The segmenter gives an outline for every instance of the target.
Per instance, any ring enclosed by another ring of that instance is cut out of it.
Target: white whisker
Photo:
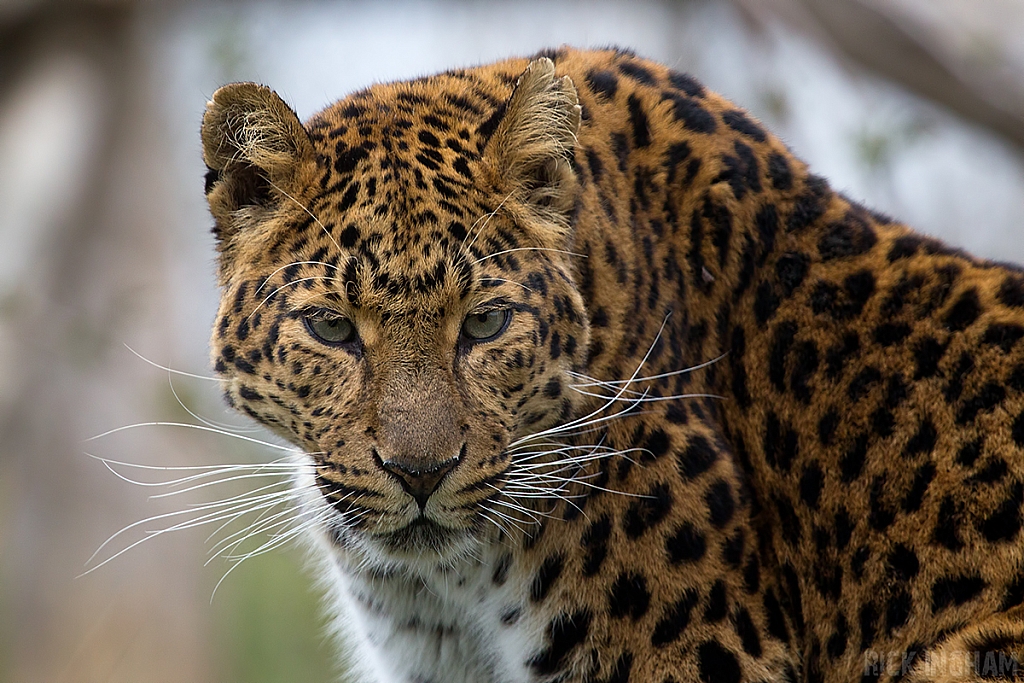
[[[260,302],[249,314],[246,319],[248,321],[254,315],[271,299],[284,289],[291,286],[297,285],[303,282],[321,280],[331,282],[344,282],[340,279],[335,277],[323,275],[310,276],[286,282],[278,287],[264,298]]]
[[[586,391],[579,389],[575,386],[570,385],[572,389],[583,395],[605,399],[609,401],[637,403],[643,403],[667,401],[682,399],[701,398],[710,398],[724,400],[727,398],[718,394],[700,393],[695,393],[664,396],[650,396],[642,395],[635,398],[621,397],[610,397],[604,394]]]
[[[244,501],[225,509],[216,511],[157,530],[145,532],[147,536],[134,542],[85,571],[79,577],[89,574],[143,543],[157,536],[173,532],[213,523],[251,511],[262,509],[262,505],[277,504],[277,501],[260,505],[252,506],[250,501]],[[139,526],[159,520],[203,510],[205,507],[195,508],[156,515],[129,525],[114,534],[103,543],[85,563],[88,564],[111,542],[122,534]],[[209,504],[208,507],[217,507],[218,504]]]
[[[285,265],[281,266],[268,275],[260,285],[253,293],[254,296],[260,292],[271,280],[276,274],[284,270],[293,266],[306,265],[316,265],[331,268],[337,271],[341,271],[339,267],[335,265],[321,261],[293,261]]]
[[[158,471],[209,471],[235,469],[258,469],[262,470],[276,468],[286,471],[302,470],[312,465],[292,461],[289,455],[267,463],[250,463],[180,466],[168,466],[148,465],[117,460],[92,454],[86,453],[87,456],[102,462],[130,468]],[[303,452],[296,450],[296,452],[305,455],[319,455],[323,452]],[[139,486],[148,484],[139,482]],[[103,435],[91,438],[96,439]]]
[[[463,248],[468,250],[474,245],[477,239],[486,227],[489,222],[500,210],[508,199],[516,192],[514,190],[505,195],[505,196],[494,210],[488,213],[481,215],[474,223],[462,244]],[[483,219],[483,223],[474,236],[473,233]],[[473,238],[467,246],[466,241],[471,234]]]
[[[342,251],[340,246],[331,233],[317,217],[303,204],[272,182],[268,180],[267,182],[275,189],[293,202],[309,215],[327,236],[338,250]]]
[[[615,401],[610,400],[587,415],[557,426],[540,431],[512,442],[508,447],[514,447],[539,437],[561,433],[582,425],[588,426],[618,417],[632,409],[632,405],[619,413],[601,418],[595,418]],[[637,367],[630,379],[635,380],[655,347],[663,332],[669,316],[666,315],[653,342]],[[622,397],[622,390],[614,398]]]
[[[209,550],[210,557],[206,562],[204,566],[208,564],[218,557],[231,558],[233,552],[246,541],[265,532],[293,523],[302,516],[301,510],[290,506],[278,511],[271,515],[267,515],[273,507],[263,511],[251,524],[221,540]]]
[[[201,375],[175,369],[161,365],[147,358],[124,342],[123,344],[127,349],[141,360],[154,367],[172,374],[209,381],[220,382],[223,380],[218,377]]]
[[[163,426],[185,428],[214,433],[252,443],[273,449],[291,453],[303,453],[299,448],[282,446],[254,438],[203,425],[184,423],[160,421],[140,422],[112,429],[89,438],[84,441],[94,441],[123,431],[152,426]]]
[[[544,247],[518,247],[499,251],[477,259],[472,263],[478,264],[484,261],[509,253],[524,251],[541,251],[558,253],[583,258],[587,258],[588,255],[570,251]]]
[[[595,385],[613,385],[645,382],[685,374],[699,370],[719,362],[727,356],[729,352],[725,352],[717,357],[694,366],[679,370],[662,373],[656,375],[641,377],[631,380],[598,380],[582,373],[571,371],[567,374],[582,379],[588,380],[594,384],[578,384],[573,386],[585,387]]]
[[[247,432],[252,433],[258,431],[259,427],[250,427],[248,428],[238,427],[224,423],[218,423],[205,419],[187,407],[178,394],[173,384],[172,375],[168,374],[168,384],[172,394],[180,407],[196,420],[207,426],[237,433],[242,433]]]

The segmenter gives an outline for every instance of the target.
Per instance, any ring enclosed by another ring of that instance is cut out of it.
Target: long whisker
[[[222,423],[217,423],[203,418],[188,407],[179,396],[174,386],[172,375],[168,374],[168,384],[172,394],[180,407],[196,420],[207,426],[237,433],[252,433],[258,431],[258,428],[244,428]]]
[[[261,464],[169,467],[127,463],[87,454],[100,462],[116,476],[127,482],[146,487],[159,486],[173,490],[150,497],[155,498],[178,495],[209,486],[244,479],[271,477],[277,480],[252,490],[210,503],[194,505],[182,510],[155,515],[126,526],[105,540],[86,561],[87,566],[112,542],[123,534],[144,524],[186,515],[190,518],[154,532],[148,532],[145,537],[93,567],[90,572],[142,542],[162,533],[237,517],[269,505],[275,505],[281,501],[297,497],[301,491],[291,485],[294,473],[309,467],[299,463],[278,461]],[[137,481],[119,472],[114,466],[119,466],[152,471],[183,471],[192,473],[166,482],[153,483]],[[275,490],[287,486],[285,490]]]
[[[470,249],[475,243],[477,239],[486,227],[490,220],[497,214],[508,199],[516,192],[514,190],[505,195],[505,196],[494,210],[480,216],[471,227],[469,232],[464,240],[462,245],[464,249]],[[482,219],[483,223],[478,230],[474,236],[473,233]],[[473,238],[467,246],[466,241],[472,234]]]
[[[174,369],[166,366],[161,365],[147,358],[126,343],[123,343],[124,347],[144,362],[154,367],[172,374],[209,381],[217,382],[221,382],[222,378],[211,376],[206,376],[179,370]]]
[[[221,540],[209,551],[210,557],[203,566],[207,565],[219,556],[230,558],[232,553],[246,541],[264,532],[293,523],[298,518],[302,518],[302,511],[291,506],[287,506],[271,515],[266,515],[274,508],[269,508],[260,513],[260,515],[247,526]]]
[[[582,373],[570,371],[567,373],[572,376],[587,380],[593,384],[577,384],[572,386],[583,387],[601,385],[610,385],[627,384],[645,382],[690,373],[705,368],[722,360],[728,355],[728,351],[712,359],[704,362],[697,365],[678,370],[627,380],[598,380]]]
[[[311,261],[293,261],[276,269],[267,276],[260,285],[253,293],[255,295],[259,293],[271,280],[276,274],[290,267],[302,265],[318,265],[340,271],[340,268],[336,265],[321,261],[309,260]]]
[[[540,247],[519,247],[499,251],[480,258],[473,261],[474,264],[478,264],[484,261],[509,253],[523,251],[541,251],[559,253],[582,258],[587,258],[587,255],[585,254],[552,248]]]
[[[254,438],[203,425],[197,425],[185,423],[158,421],[140,422],[115,428],[89,438],[84,441],[92,441],[124,431],[149,426],[164,426],[185,428],[214,433],[267,447],[273,449],[291,453],[302,453],[300,449],[282,446]]]
[[[292,495],[283,495],[278,497],[277,504],[264,507],[260,513],[242,532],[256,524],[270,511],[282,503],[294,503],[296,496]],[[230,518],[225,521],[207,536],[206,542],[209,542],[224,530],[230,526],[232,522],[256,510],[254,509],[245,512],[235,517]],[[287,493],[294,494],[294,491],[278,492],[276,493]],[[230,539],[241,531],[228,537]],[[274,496],[267,494],[268,499]]]
[[[643,394],[634,398],[628,397],[610,397],[605,394],[601,394],[593,392],[584,391],[573,385],[569,385],[572,389],[583,395],[606,399],[606,400],[616,402],[628,402],[632,404],[638,403],[657,402],[674,400],[692,398],[713,398],[725,401],[726,397],[717,394],[703,393],[680,394],[665,396],[647,396]]]
[[[574,500],[587,494],[572,492],[574,487],[639,498],[650,498],[648,495],[615,490],[592,481],[600,472],[587,471],[589,463],[620,457],[639,465],[629,454],[647,452],[644,448],[614,449],[603,444],[604,436],[593,446],[567,444],[563,440],[602,430],[601,425],[629,414],[637,415],[645,412],[636,409],[643,403],[690,398],[724,398],[713,394],[698,393],[667,396],[652,395],[651,389],[633,390],[634,385],[695,371],[720,361],[724,355],[684,370],[657,374],[645,377],[641,373],[663,334],[670,315],[664,318],[650,346],[628,379],[604,382],[580,373],[570,375],[583,381],[569,386],[581,394],[602,400],[598,406],[583,416],[515,439],[505,449],[512,458],[513,465],[506,474],[501,493],[514,499],[529,500],[561,500],[578,508]],[[625,404],[622,409],[606,412],[617,403]],[[589,388],[607,389],[611,394],[603,393]]]
[[[119,479],[137,486],[150,487],[174,488],[229,473],[250,473],[246,476],[264,476],[265,471],[285,480],[284,475],[293,474],[311,466],[294,463],[277,462],[260,464],[247,464],[177,467],[150,466],[117,461],[87,453],[86,455],[99,461]],[[184,471],[192,471],[196,473],[163,482],[146,482],[133,479],[116,470],[113,466],[119,466],[147,470],[167,471],[171,470]],[[163,497],[183,492],[179,490],[153,497]],[[208,483],[219,483],[219,479]]]
[[[234,481],[265,478],[275,478],[277,481],[266,486],[281,485],[291,485],[290,479],[282,479],[280,473],[269,472],[267,473],[255,473],[239,474],[214,481],[203,482],[181,489],[151,496],[150,499],[155,499],[176,496],[212,486],[219,485]]]
[[[145,537],[136,541],[85,571],[79,577],[84,576],[95,571],[125,553],[143,543],[157,536],[172,532],[216,522],[237,514],[239,510],[249,510],[262,509],[258,506],[252,506],[249,501],[243,501],[225,509],[219,510],[157,530],[148,532]],[[152,516],[129,525],[117,532],[105,541],[89,559],[86,564],[92,561],[103,548],[116,538],[125,532],[144,524],[184,514],[195,513],[197,508],[179,511]],[[291,492],[279,492],[283,496]],[[217,507],[217,504],[210,504],[210,507]]]
[[[511,538],[512,534],[511,529],[503,525],[500,518],[492,518],[491,516],[492,510],[485,508],[480,508],[479,513],[483,518],[497,529],[499,533],[499,539],[503,536],[506,538]]]
[[[269,541],[255,550],[245,554],[235,560],[231,567],[225,572],[215,586],[211,596],[211,604],[214,599],[218,589],[230,574],[246,560],[256,556],[270,551],[287,542],[315,524],[315,523],[308,526],[301,525],[284,533]]]
[[[344,282],[336,277],[324,275],[319,275],[315,276],[310,276],[289,281],[283,284],[278,287],[264,298],[260,302],[249,314],[245,320],[251,319],[266,303],[281,291],[288,287],[296,285],[304,282],[321,280],[331,282]]]
[[[533,525],[538,525],[542,522],[534,518],[527,520],[517,519],[492,507],[487,509],[493,514],[513,525],[521,532],[525,533],[525,529],[518,524],[522,523]],[[487,501],[491,504],[496,504],[497,502],[494,498]]]
[[[625,410],[610,416],[603,418],[596,417],[615,401],[610,400],[587,415],[565,423],[532,434],[512,442],[509,446],[514,447],[538,437],[561,433],[582,425],[589,426],[604,421],[618,417],[634,407],[629,405]],[[656,346],[668,321],[669,315],[666,315],[653,342],[637,367],[630,379],[635,380]],[[623,395],[623,391],[628,385],[627,383],[614,398],[618,398]]]

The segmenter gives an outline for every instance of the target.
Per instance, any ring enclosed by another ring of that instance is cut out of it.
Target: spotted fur
[[[685,75],[622,51],[563,51],[370,88],[343,99],[303,124],[271,90],[251,84],[232,84],[215,93],[202,126],[208,197],[216,223],[223,297],[213,335],[213,357],[230,403],[304,449],[317,474],[304,480],[309,506],[331,510],[317,537],[340,618],[367,681],[793,682],[952,681],[1015,677],[1024,636],[1021,528],[1024,472],[1024,276],[1013,267],[977,260],[839,196],[749,115]],[[467,339],[463,321],[492,312],[508,325],[491,339]],[[355,335],[326,342],[313,333],[323,321],[351,320]]]

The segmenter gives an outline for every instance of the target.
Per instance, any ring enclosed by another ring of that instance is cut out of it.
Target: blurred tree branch
[[[209,680],[202,625],[184,599],[197,573],[186,568],[158,591],[144,569],[148,558],[142,555],[89,580],[73,581],[94,543],[95,529],[109,528],[108,514],[122,521],[138,514],[129,495],[114,495],[114,479],[98,475],[94,464],[82,454],[83,424],[96,424],[96,412],[116,410],[114,403],[139,402],[139,387],[130,370],[103,361],[129,324],[151,329],[154,335],[168,335],[166,323],[131,310],[131,292],[143,291],[156,300],[166,288],[159,262],[162,234],[159,174],[162,137],[148,129],[152,72],[139,39],[139,3],[131,0],[22,1],[0,7],[0,116],[11,112],[31,88],[24,87],[42,74],[71,95],[54,101],[66,109],[21,132],[25,143],[42,149],[60,139],[45,124],[62,119],[83,119],[84,154],[57,156],[57,164],[75,168],[53,168],[46,192],[52,210],[35,222],[8,227],[32,235],[31,266],[6,295],[23,303],[1,320],[10,338],[9,355],[0,359],[16,400],[0,406],[0,479],[6,482],[0,573],[13,587],[0,596],[10,617],[0,627],[9,645],[10,670],[0,670],[0,677],[27,683],[79,680],[131,681]],[[142,197],[138,202],[126,202],[126,196]]]
[[[104,196],[105,184],[109,182],[109,167],[118,132],[124,128],[125,104],[129,99],[133,69],[131,32],[133,25],[135,3],[128,0],[67,2],[21,2],[18,12],[0,14],[0,103],[4,102],[14,84],[37,60],[61,50],[88,64],[101,78],[103,91],[108,101],[94,146],[93,164],[81,192],[71,221],[61,226],[59,238],[47,245],[54,262],[43,267],[43,271],[57,271],[61,276],[46,284],[57,288],[74,282],[65,269],[76,270],[75,265],[92,233],[96,231],[98,204]]]
[[[761,23],[781,20],[835,48],[839,52],[858,64],[906,87],[910,90],[941,104],[967,120],[996,132],[1024,152],[1024,78],[1019,75],[1015,81],[1002,80],[998,86],[1003,92],[995,93],[990,79],[970,78],[971,68],[953,68],[958,56],[940,46],[935,36],[924,30],[914,30],[914,16],[898,2],[879,3],[868,0],[734,0],[746,14]]]
[[[102,38],[126,29],[135,4],[134,0],[81,0],[77,2],[57,2],[42,0],[21,0],[5,4],[0,2],[0,98],[6,93],[11,82],[37,52],[41,42],[56,39],[69,40],[71,48],[87,48],[92,53],[97,48],[117,50],[119,43],[104,45]]]

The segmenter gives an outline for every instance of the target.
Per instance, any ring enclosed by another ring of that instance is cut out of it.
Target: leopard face
[[[316,465],[316,484],[337,514],[330,521],[341,543],[363,544],[372,555],[413,562],[450,561],[531,510],[503,491],[508,486],[526,493],[543,460],[544,430],[567,420],[580,396],[568,389],[587,352],[588,322],[571,271],[563,230],[574,187],[567,159],[551,139],[544,159],[516,159],[535,133],[510,118],[487,139],[488,155],[478,130],[377,120],[368,113],[345,111],[324,113],[307,134],[270,92],[247,85],[218,92],[207,118],[205,131],[218,137],[209,195],[222,239],[224,297],[213,339],[215,367],[225,379],[228,401],[301,447]],[[288,168],[273,175],[238,160],[245,151],[245,136],[269,135],[265,130],[250,130],[239,110],[250,98],[279,108],[296,139],[285,140]],[[525,84],[561,108],[562,136],[574,135],[576,107],[570,84],[554,80],[549,68]],[[413,90],[384,89],[376,96],[401,111],[404,100],[427,97]]]

